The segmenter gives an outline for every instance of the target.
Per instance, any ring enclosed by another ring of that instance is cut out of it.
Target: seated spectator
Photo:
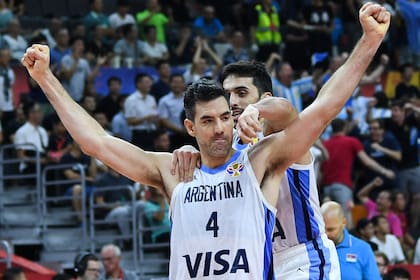
[[[387,272],[387,268],[389,264],[389,261],[386,255],[382,252],[376,251],[378,252],[374,252],[376,261],[380,275],[383,278]]]
[[[144,28],[145,38],[142,49],[143,59],[142,57],[144,65],[155,66],[159,60],[169,60],[169,53],[166,45],[157,41],[156,32],[156,26],[149,25]]]
[[[102,279],[113,280],[111,279],[130,280],[134,280],[138,279],[138,278],[135,272],[131,272],[123,268],[120,263],[121,259],[121,251],[119,247],[113,244],[109,244],[102,247],[101,252],[101,257],[103,268],[103,272],[101,276]]]
[[[94,66],[99,58],[104,58],[105,60],[104,64],[108,64],[111,59],[113,55],[112,50],[112,42],[107,39],[105,35],[106,29],[101,25],[97,24],[97,25],[92,26],[91,34],[86,41],[86,53],[85,57],[89,62],[89,64]]]
[[[217,42],[225,42],[224,27],[220,21],[215,15],[215,11],[214,7],[210,5],[206,5],[203,9],[203,15],[196,18],[193,24],[194,31],[195,35],[200,37],[208,41],[212,45]]]
[[[125,101],[127,97],[127,95],[120,95],[117,103],[119,104],[120,110],[113,118],[111,124],[111,128],[112,134],[116,137],[118,137],[127,141],[127,142],[131,142],[132,134],[130,127],[128,125],[127,121],[125,117],[124,108]]]
[[[0,32],[3,33],[6,29],[10,22],[15,16],[11,10],[8,7],[5,0],[0,0]]]
[[[389,101],[387,97],[385,92],[381,91],[376,91],[368,104],[367,112],[366,117],[366,122],[369,123],[373,119],[383,120],[391,117],[391,111],[389,107]]]
[[[2,277],[3,280],[25,280],[27,279],[23,271],[20,267],[12,267],[6,269],[3,274]]]
[[[103,219],[108,222],[116,222],[122,235],[126,236],[130,236],[132,233],[130,229],[130,225],[131,221],[129,220],[130,214],[132,210],[131,205],[127,205],[132,199],[130,191],[124,189],[122,190],[105,191],[101,192],[101,188],[106,187],[131,186],[132,182],[127,178],[121,175],[109,167],[108,172],[105,173],[96,181],[95,186],[98,190],[98,191],[95,197],[96,208],[95,215],[98,219]],[[143,206],[143,202],[139,201],[138,207]]]
[[[208,77],[214,79],[216,78],[223,64],[221,60],[213,50],[211,49],[206,40],[197,37],[196,42],[196,50],[194,54],[192,65],[191,67],[186,69],[184,73],[184,78],[187,85],[198,80],[199,78],[204,77]],[[213,69],[208,69],[208,65],[206,59],[201,56],[203,51],[210,56],[214,63]]]
[[[79,163],[85,171],[85,195],[88,200],[89,197],[94,189],[94,183],[96,178],[97,170],[96,160],[86,155],[82,152],[78,143],[73,142],[70,149],[68,153],[64,154],[61,159],[60,164],[69,164],[73,165],[63,171],[63,175],[64,179],[71,180],[81,180],[81,175],[77,166]],[[68,186],[64,196],[68,196],[72,197],[72,201],[73,209],[76,211],[78,220],[82,221],[83,219],[81,211],[82,209],[82,186],[79,184]]]
[[[63,21],[56,17],[54,17],[49,20],[47,28],[44,28],[40,30],[40,34],[44,36],[48,45],[49,45],[50,49],[56,46],[56,42],[55,40],[57,32],[63,27]]]
[[[146,219],[149,226],[154,227],[151,234],[152,242],[156,243],[163,242],[169,242],[170,232],[171,227],[169,218],[168,213],[169,207],[164,195],[156,188],[150,188],[150,198],[146,202],[144,209],[144,214]]]
[[[84,110],[90,114],[92,117],[96,110],[96,99],[94,96],[90,95],[86,95],[82,97],[80,101],[80,104]]]
[[[389,260],[390,264],[407,263],[401,246],[399,241],[394,234],[390,234],[389,225],[387,220],[383,215],[379,215],[372,218],[372,222],[374,226],[375,230],[375,235],[370,240],[378,245],[378,251],[385,253]]]
[[[392,207],[391,192],[388,190],[384,190],[380,191],[374,203],[369,197],[370,192],[375,188],[380,187],[383,183],[382,178],[377,177],[366,185],[359,191],[357,195],[359,199],[365,206],[368,212],[368,218],[371,219],[376,216],[380,215],[386,218],[390,229],[390,233],[394,235],[398,238],[402,240],[403,235],[400,221],[397,215],[392,211]]]
[[[13,86],[15,82],[15,76],[14,72],[10,66],[11,55],[9,50],[6,48],[0,48],[0,87],[2,88],[2,92],[0,95],[0,111],[1,113],[0,118],[3,129],[7,129],[8,122],[13,120],[15,114],[13,100],[14,102]]]
[[[108,35],[112,35],[113,31],[108,20],[108,18],[103,12],[103,0],[89,0],[90,8],[90,10],[83,20],[87,32],[88,38],[91,34],[91,31],[93,27],[97,25],[101,25],[105,30],[105,34]]]
[[[377,251],[378,247],[376,243],[371,242],[370,240],[374,235],[374,229],[373,224],[370,220],[366,218],[361,218],[357,223],[355,229],[357,236],[358,237],[368,243],[371,247],[373,252]]]
[[[138,39],[137,29],[134,24],[128,24],[121,26],[121,32],[123,37],[116,42],[114,46],[113,51],[115,55],[114,59],[118,61],[115,66],[119,67],[122,63],[123,66],[130,67],[137,66],[142,58],[142,54],[143,42]]]
[[[229,47],[223,57],[223,61],[224,65],[240,61],[246,61],[250,60],[250,55],[244,44],[244,36],[242,32],[240,31],[234,31],[231,37]]]
[[[19,171],[22,173],[34,173],[36,170],[36,165],[34,160],[28,160],[27,157],[35,157],[36,151],[40,153],[41,164],[49,163],[46,154],[49,141],[47,131],[41,126],[42,118],[42,112],[39,104],[29,100],[23,104],[23,109],[26,119],[25,124],[19,128],[16,132],[14,140],[14,144],[19,145],[17,148],[17,157],[22,160],[19,166]],[[24,144],[33,144],[26,146]],[[34,183],[32,180],[30,183]]]
[[[111,28],[113,28],[115,33],[118,33],[120,27],[126,24],[135,24],[135,18],[129,12],[130,7],[129,2],[129,0],[118,0],[117,5],[117,10],[108,17],[108,20],[110,24]]]
[[[401,80],[397,85],[395,89],[395,99],[402,99],[414,101],[418,100],[420,97],[420,89],[417,87],[411,84],[411,81],[414,75],[414,68],[412,64],[407,63],[400,66]]]
[[[119,100],[120,95],[122,86],[122,81],[119,77],[113,76],[107,80],[108,94],[100,100],[97,106],[96,110],[100,112],[104,112],[108,120],[111,121],[116,114],[120,111],[120,107],[118,102]]]
[[[25,52],[27,47],[28,47],[28,44],[26,40],[23,36],[20,23],[18,19],[14,19],[10,21],[7,29],[7,33],[3,35],[3,39],[6,45],[6,47],[10,49],[12,60],[15,63],[19,63]]]
[[[181,66],[189,64],[193,59],[195,47],[194,46],[194,41],[191,28],[187,25],[179,27],[178,31],[174,37],[167,39],[173,39],[167,44],[170,49],[171,59],[171,64],[175,65],[179,65]]]
[[[49,137],[48,156],[50,162],[55,163],[60,162],[62,156],[70,150],[71,146],[71,138],[66,129],[56,114],[52,121],[53,123],[53,128],[51,132]]]
[[[170,85],[171,69],[171,65],[166,61],[158,61],[155,66],[156,69],[158,74],[158,80],[153,83],[150,94],[151,93],[155,98],[157,103],[158,101],[159,103],[160,98],[165,95],[169,93],[171,90]]]
[[[409,271],[404,268],[400,267],[395,267],[397,268],[392,268],[392,269],[388,271],[384,277],[384,280],[411,280],[411,276]]]
[[[50,63],[51,67],[55,73],[59,76],[59,68],[61,61],[63,57],[70,54],[71,53],[71,49],[69,45],[69,38],[70,40],[68,29],[64,27],[63,26],[55,35],[55,39],[56,45],[50,49]]]

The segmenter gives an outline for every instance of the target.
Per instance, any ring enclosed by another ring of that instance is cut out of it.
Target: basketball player
[[[340,279],[339,265],[334,243],[326,237],[324,223],[320,209],[313,160],[309,150],[305,155],[288,168],[281,180],[279,197],[277,202],[276,231],[273,239],[274,267],[276,279]],[[261,64],[249,62],[241,62],[227,65],[222,72],[221,79],[224,89],[229,93],[232,113],[236,122],[247,105],[256,103],[258,100],[271,95],[272,89],[270,77]],[[259,107],[264,102],[263,108],[274,108],[263,114],[268,117],[264,121],[264,135],[269,134],[273,130],[280,130],[288,125],[296,116],[296,111],[291,111],[287,105],[273,98],[268,98],[252,107]],[[184,166],[185,178],[189,177],[191,167],[196,166],[196,156],[188,148],[184,151],[180,150],[174,154],[179,158],[174,158],[172,169],[174,172],[177,162]],[[234,140],[234,148],[238,150],[248,148],[248,144],[241,144]],[[277,128],[273,127],[271,120],[284,120],[275,124]],[[278,182],[265,179],[264,184]],[[278,103],[283,110],[278,109]],[[290,111],[289,115],[283,113]]]
[[[288,166],[303,155],[329,122],[339,111],[353,91],[367,67],[385,34],[389,24],[389,15],[380,5],[368,4],[361,8],[361,20],[365,33],[347,62],[334,75],[324,87],[316,100],[289,126],[281,132],[270,135],[246,151],[238,152],[232,149],[233,121],[224,91],[208,81],[201,80],[187,89],[185,100],[186,119],[184,123],[189,134],[197,139],[201,153],[202,167],[197,169],[192,182],[182,184],[177,177],[170,174],[171,157],[170,153],[155,153],[144,151],[126,142],[108,135],[68,94],[49,69],[49,50],[47,46],[35,45],[28,49],[22,61],[33,79],[40,85],[74,139],[81,145],[82,150],[132,179],[161,189],[171,201],[171,217],[172,223],[170,279],[270,279],[273,273],[270,268],[271,238],[275,211],[272,206],[277,201],[278,185],[271,189],[269,185],[258,187],[264,178],[281,175]],[[258,110],[254,109],[253,114],[238,124],[238,131],[248,131],[253,138],[253,131],[258,125]],[[278,147],[291,147],[288,149],[278,149]],[[302,131],[307,134],[301,138]]]

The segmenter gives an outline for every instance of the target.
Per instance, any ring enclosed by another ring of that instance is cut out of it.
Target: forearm
[[[72,99],[51,71],[47,71],[46,74],[37,79],[37,82],[55,109],[61,120],[75,141],[79,143],[84,151],[94,151],[98,147],[97,142],[102,137],[107,135],[103,128],[81,107]]]
[[[400,161],[402,157],[402,155],[400,151],[393,150],[379,145],[378,150],[381,151],[387,156],[393,159],[393,160]]]
[[[268,126],[275,131],[279,131],[282,130],[298,117],[298,114],[296,110],[293,106],[287,99],[278,97],[267,97],[262,99],[256,103],[252,105],[256,107],[259,112],[259,116],[265,120],[267,126]]]
[[[314,102],[319,104],[317,108],[322,111],[321,114],[323,121],[327,122],[336,116],[347,101],[360,81],[371,61],[382,40],[379,36],[373,38],[369,38],[365,35],[363,35],[355,47],[352,53],[348,59],[331,77],[320,91],[319,95]]]

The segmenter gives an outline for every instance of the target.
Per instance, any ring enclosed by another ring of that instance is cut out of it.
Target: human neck
[[[227,162],[231,157],[235,151],[232,149],[230,149],[226,156],[222,157],[223,156],[218,157],[212,156],[207,155],[206,157],[203,153],[202,160],[203,165],[204,165],[210,168],[215,168],[221,166]]]

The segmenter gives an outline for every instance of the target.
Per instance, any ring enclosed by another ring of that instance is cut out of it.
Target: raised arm
[[[34,45],[28,48],[22,60],[23,64],[27,69],[32,78],[38,83],[57,112],[61,120],[75,141],[79,143],[83,152],[102,161],[104,163],[125,176],[141,183],[162,188],[165,176],[162,176],[161,169],[165,168],[169,169],[170,161],[170,154],[161,154],[146,152],[135,146],[120,139],[108,135],[100,125],[72,99],[49,69],[49,47],[42,45]],[[168,162],[167,166],[161,166]]]
[[[271,166],[280,166],[283,170],[305,153],[316,140],[331,120],[337,115],[360,81],[372,59],[376,51],[380,45],[388,29],[390,21],[390,14],[381,6],[377,4],[367,3],[360,9],[359,15],[361,24],[363,29],[363,34],[347,61],[338,69],[323,87],[314,102],[303,111],[295,121],[282,132],[273,134],[265,139],[266,144],[262,145],[253,151],[261,150],[264,146],[264,151],[256,154],[260,154],[257,161],[267,162]]]

